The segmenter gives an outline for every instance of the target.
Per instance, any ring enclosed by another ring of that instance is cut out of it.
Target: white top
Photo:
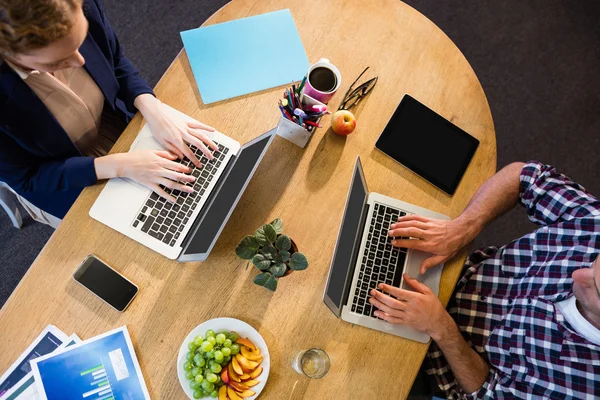
[[[575,296],[572,296],[567,299],[560,302],[555,303],[557,307],[566,320],[574,329],[579,335],[596,345],[600,345],[600,330],[593,326],[580,312],[577,307]]]

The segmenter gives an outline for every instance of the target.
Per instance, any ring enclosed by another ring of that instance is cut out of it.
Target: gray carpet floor
[[[431,19],[454,41],[468,59],[479,78],[488,98],[496,127],[499,168],[513,161],[535,159],[555,165],[588,188],[592,193],[600,194],[600,182],[597,178],[600,170],[600,76],[597,72],[600,56],[600,2],[593,0],[569,1],[563,0],[495,1],[489,0],[406,0],[409,4]],[[180,31],[198,26],[227,1],[221,0],[184,0],[172,1],[150,0],[104,0],[106,11],[127,54],[151,85],[155,84],[182,47],[179,35]],[[18,231],[11,227],[6,216],[0,210],[0,305],[4,303],[52,233],[52,229],[25,218],[25,226]],[[505,243],[532,229],[521,209],[516,209],[489,226],[476,241],[476,245]]]

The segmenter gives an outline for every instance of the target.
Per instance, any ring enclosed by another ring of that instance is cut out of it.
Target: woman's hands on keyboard
[[[461,249],[474,239],[473,231],[457,220],[440,220],[417,215],[408,215],[398,218],[398,222],[390,226],[389,236],[398,238],[391,243],[394,247],[408,248],[428,252],[434,254],[422,263],[420,273],[423,274],[429,269],[452,258]]]
[[[117,177],[125,177],[130,178],[144,185],[171,202],[175,202],[175,198],[164,191],[159,185],[170,188],[190,193],[194,192],[192,186],[186,186],[180,182],[193,182],[197,179],[189,174],[192,169],[173,160],[178,160],[176,156],[166,151],[156,150],[145,150],[125,153],[119,153],[97,158],[95,160],[95,168],[98,179],[107,179]]]
[[[213,158],[212,153],[207,147],[217,150],[216,144],[208,137],[207,132],[213,132],[215,129],[189,117],[185,118],[178,114],[169,111],[167,106],[166,106],[153,96],[149,94],[142,94],[135,99],[135,105],[143,115],[147,122],[153,135],[160,144],[167,150],[183,160],[184,157],[192,161],[195,166],[199,167],[200,163],[194,152],[190,149],[189,145],[193,145],[202,151],[209,160]]]

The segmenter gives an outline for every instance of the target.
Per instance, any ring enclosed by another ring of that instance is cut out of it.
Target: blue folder
[[[290,11],[287,9],[274,12],[181,32],[182,40],[203,101],[207,104],[287,84],[300,80],[307,72],[310,65],[298,32]]]

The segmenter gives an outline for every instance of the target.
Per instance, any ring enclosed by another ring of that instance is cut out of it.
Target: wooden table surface
[[[474,192],[496,169],[495,131],[489,107],[481,86],[469,63],[448,37],[428,19],[399,0],[328,0],[317,4],[312,1],[234,0],[211,17],[204,25],[213,24],[290,7],[311,64],[324,56],[339,68],[344,81],[330,105],[336,109],[345,90],[366,66],[371,66],[364,79],[380,76],[374,90],[355,112],[358,123],[356,131],[345,139],[331,133],[327,116],[305,150],[276,137],[206,263],[178,263],[169,260],[88,217],[88,211],[104,185],[98,184],[84,191],[0,312],[0,371],[4,371],[47,324],[54,324],[68,334],[74,333],[85,339],[123,325],[128,326],[151,396],[157,399],[185,399],[176,375],[176,356],[183,339],[195,326],[211,318],[227,316],[241,319],[253,325],[266,340],[271,356],[271,373],[261,399],[398,399],[407,396],[428,346],[337,320],[321,300],[356,155],[361,156],[369,189],[455,217],[464,209]],[[410,94],[482,142],[454,196],[449,196],[376,150],[373,146],[405,92]],[[283,88],[272,89],[209,105],[203,105],[184,51],[174,61],[156,87],[156,95],[166,103],[216,128],[243,143],[276,126],[280,114],[276,104]],[[275,294],[251,283],[258,270],[246,269],[233,252],[240,238],[277,217],[284,219],[284,231],[293,238],[311,262],[308,269],[281,280]],[[70,278],[75,269],[92,252],[137,284],[142,290],[125,313],[116,312]],[[331,370],[322,380],[310,380],[292,371],[290,361],[294,352],[311,347],[324,348],[331,357]],[[445,265],[439,297],[446,303],[458,277],[466,251]],[[112,151],[126,151],[144,122],[138,113]]]

